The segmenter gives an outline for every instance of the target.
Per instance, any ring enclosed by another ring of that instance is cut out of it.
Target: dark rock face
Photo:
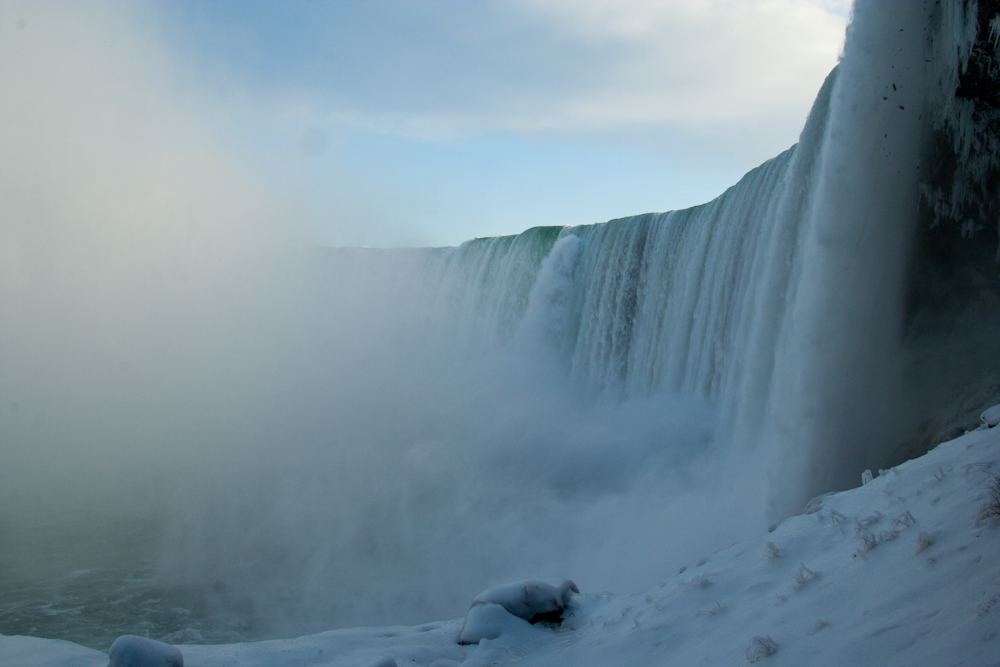
[[[1000,0],[978,0],[976,37],[965,61],[959,60],[954,91],[944,90],[941,108],[936,115],[934,136],[925,166],[927,170],[923,184],[924,208],[916,246],[917,276],[915,297],[933,299],[927,283],[962,279],[958,277],[974,269],[981,277],[978,281],[997,282],[1000,251],[1000,99]]]
[[[915,238],[905,326],[906,344],[912,359],[912,387],[920,387],[914,407],[926,417],[916,438],[895,458],[903,459],[923,453],[938,443],[978,426],[978,413],[1000,396],[1000,47],[1000,0],[965,0],[966,11],[976,16],[975,38],[965,60],[959,58],[951,90],[943,90],[923,168],[921,215]]]

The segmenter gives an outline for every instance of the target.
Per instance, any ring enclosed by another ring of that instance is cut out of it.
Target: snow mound
[[[472,606],[467,614],[457,640],[460,645],[480,643],[483,639],[492,640],[504,635],[516,634],[531,627],[526,621],[511,614],[501,605],[489,603]]]
[[[183,667],[184,662],[180,650],[168,644],[143,637],[132,635],[124,635],[115,640],[109,651],[109,660],[108,667]]]
[[[746,655],[749,662],[752,663],[769,656],[775,653],[777,649],[777,643],[769,636],[755,636],[746,650]]]
[[[540,622],[559,623],[573,593],[579,593],[579,589],[573,581],[566,579],[554,584],[543,580],[526,580],[505,584],[488,589],[477,596],[473,601],[458,638],[459,644],[473,644],[485,639],[495,639],[508,630],[515,631],[519,628],[523,629],[525,620],[529,625]]]
[[[561,622],[561,614],[568,604],[573,593],[579,593],[579,589],[573,581],[567,579],[554,584],[541,580],[525,580],[493,587],[479,594],[473,601],[472,606],[491,604],[498,604],[510,613],[531,623],[542,621]]]
[[[981,419],[983,426],[990,428],[997,426],[1000,422],[1000,404],[991,407],[982,412]]]

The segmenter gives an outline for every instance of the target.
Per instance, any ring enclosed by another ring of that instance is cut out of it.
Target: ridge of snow
[[[394,659],[397,665],[448,665],[599,666],[649,664],[745,665],[749,659],[769,666],[819,664],[935,666],[939,665],[1000,665],[1000,518],[980,519],[1000,467],[1000,428],[980,429],[938,446],[928,454],[881,473],[865,486],[813,499],[806,513],[787,519],[769,533],[720,551],[643,593],[632,595],[582,593],[573,597],[559,628],[512,622],[497,638],[462,647],[456,643],[463,619],[406,627],[342,629],[296,639],[227,645],[180,647],[189,667],[308,665],[365,666]],[[105,667],[107,655],[64,641],[0,636],[0,667]]]

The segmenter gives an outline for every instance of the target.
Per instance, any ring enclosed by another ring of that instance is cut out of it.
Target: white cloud
[[[505,3],[483,3],[475,10],[453,11],[454,5],[423,4],[418,21],[433,26],[430,33],[394,41],[395,59],[386,60],[374,50],[358,54],[370,73],[371,85],[383,88],[378,96],[368,96],[341,84],[317,110],[326,111],[330,120],[376,131],[434,137],[500,129],[522,132],[588,132],[640,127],[707,129],[725,123],[801,123],[825,76],[836,63],[845,35],[847,3],[842,0],[616,0],[521,0]]]

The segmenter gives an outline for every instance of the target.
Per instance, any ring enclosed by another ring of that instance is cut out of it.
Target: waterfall
[[[975,35],[975,6],[967,3],[858,2],[842,61],[821,89],[798,145],[755,169],[713,202],[686,210],[643,215],[561,229],[537,227],[518,236],[476,240],[429,255],[424,273],[432,299],[420,301],[438,326],[433,338],[470,354],[512,345],[526,354],[527,339],[578,388],[624,401],[661,395],[702,397],[719,407],[721,429],[716,437],[770,460],[771,514],[780,517],[799,510],[812,494],[854,485],[863,469],[890,465],[894,451],[916,431],[906,387],[905,322],[921,193],[934,166],[929,150],[935,123],[948,113],[962,59]]]

